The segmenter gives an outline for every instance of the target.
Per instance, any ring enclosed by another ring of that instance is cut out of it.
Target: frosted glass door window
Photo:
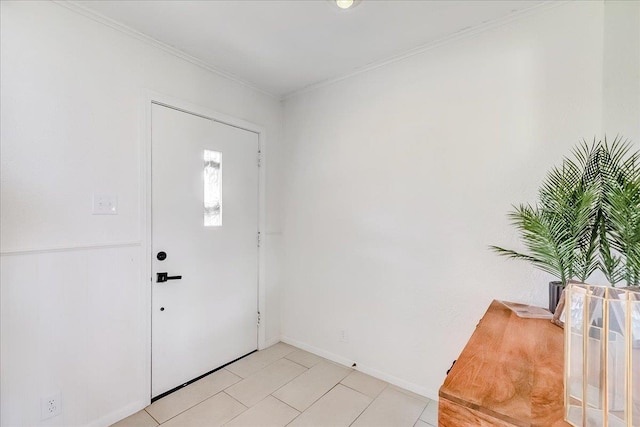
[[[221,163],[222,153],[210,150],[204,150],[204,226],[222,226],[222,172]]]

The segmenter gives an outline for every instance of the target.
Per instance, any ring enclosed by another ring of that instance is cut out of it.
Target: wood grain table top
[[[493,301],[440,389],[439,396],[469,410],[480,413],[514,426],[570,426],[563,419],[564,412],[563,375],[564,343],[563,330],[544,319],[522,319],[498,301]]]

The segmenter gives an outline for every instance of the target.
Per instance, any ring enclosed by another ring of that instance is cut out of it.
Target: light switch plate
[[[108,194],[93,194],[93,204],[92,215],[117,215],[118,211],[118,203],[117,196]]]

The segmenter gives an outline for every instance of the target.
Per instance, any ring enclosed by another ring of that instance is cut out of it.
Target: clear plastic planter
[[[572,283],[567,287],[565,299],[565,420],[574,426],[631,427],[640,427],[640,288],[614,288]]]

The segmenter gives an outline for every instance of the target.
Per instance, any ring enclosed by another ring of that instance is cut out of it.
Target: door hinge
[[[257,313],[257,325],[260,325],[261,321],[261,314],[259,310]]]
[[[257,166],[260,167],[261,167],[261,151],[258,151],[257,160]]]
[[[257,234],[257,247],[259,248],[261,244],[261,234],[259,231]]]

